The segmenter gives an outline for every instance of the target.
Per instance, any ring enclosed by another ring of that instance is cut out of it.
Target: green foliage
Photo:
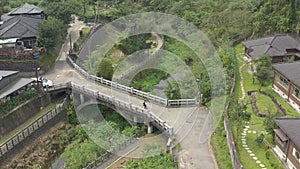
[[[268,81],[270,76],[270,72],[272,71],[272,65],[271,57],[268,55],[265,54],[261,56],[255,61],[256,69],[255,75],[258,80],[260,84],[260,86],[262,86]]]
[[[128,161],[126,164],[125,169],[153,169],[151,168],[160,169],[175,169],[174,163],[173,160],[173,156],[170,154],[164,154],[162,155],[153,157],[145,158],[134,160]]]
[[[106,151],[101,148],[91,140],[86,140],[82,142],[79,140],[75,140],[75,141],[68,145],[68,146],[65,151],[61,156],[61,157],[65,158],[66,162],[66,168],[73,169],[80,169],[85,167],[99,156],[105,152]]]
[[[173,82],[166,81],[168,82],[168,86],[167,89],[164,90],[165,93],[168,99],[180,99],[181,97],[181,95],[179,87],[177,83],[175,82],[177,81],[171,81]]]
[[[149,92],[153,91],[153,86],[159,83],[161,79],[165,79],[169,76],[168,75],[166,72],[156,69],[149,69],[142,71],[137,74],[133,79],[131,82],[130,86],[134,87],[136,89],[141,90],[145,92]]]
[[[38,35],[37,39],[46,49],[50,50],[54,49],[55,46],[56,48],[56,44],[60,44],[64,35],[66,29],[65,28],[65,27],[61,21],[55,18],[49,17],[47,18],[49,19],[43,21],[39,23],[38,28]]]
[[[164,151],[162,147],[161,146],[153,145],[146,145],[146,147],[144,149],[144,154],[146,157],[150,157],[160,155],[162,155],[163,151]]]
[[[8,100],[4,102],[0,101],[0,117],[4,116],[16,107],[29,100],[37,96],[38,95],[37,90],[36,90],[32,88],[31,90],[25,91],[18,95],[14,97],[10,100]]]
[[[262,133],[258,136],[257,136],[255,140],[258,145],[261,146],[264,140],[265,137]]]
[[[69,104],[67,110],[66,114],[67,114],[68,119],[68,123],[72,125],[78,125],[79,123],[76,113],[74,109],[74,108],[73,104]]]
[[[103,77],[104,79],[111,80],[113,75],[113,69],[112,62],[110,58],[109,58],[106,57],[102,59],[100,64],[99,65],[97,73],[98,78],[99,77]]]
[[[126,55],[129,55],[135,52],[143,49],[147,49],[150,48],[150,44],[146,43],[146,42],[150,37],[150,35],[148,34],[139,34],[141,35],[132,36],[125,39],[118,43],[116,47],[120,50]]]
[[[274,118],[279,116],[279,113],[277,112],[273,113],[275,112],[269,112],[266,116],[263,122],[264,126],[265,126],[265,130],[273,136],[274,136],[274,129],[278,128],[277,124],[275,122]]]

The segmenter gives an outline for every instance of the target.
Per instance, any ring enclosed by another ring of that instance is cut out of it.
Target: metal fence
[[[238,156],[238,155],[235,144],[233,136],[230,125],[229,120],[227,116],[228,115],[225,115],[224,120],[224,127],[226,132],[226,136],[227,142],[231,157],[232,161],[232,162],[234,169],[243,169],[243,167]],[[228,112],[231,105],[231,98],[235,89],[236,81],[236,74],[235,72],[233,79],[233,85],[230,91],[229,101],[227,103],[225,109],[226,113]]]
[[[190,105],[194,105],[198,104],[197,99],[186,99],[170,100],[156,96],[152,94],[137,90],[137,89],[120,84],[119,83],[104,79],[104,78],[91,75],[79,66],[69,57],[67,57],[68,62],[72,65],[72,67],[87,79],[88,79],[97,83],[101,85],[107,86],[133,95],[145,99],[154,103],[157,103],[164,106],[173,106]]]
[[[96,159],[83,169],[92,169],[100,165],[106,161],[116,153],[121,150],[127,147],[131,144],[137,141],[138,140],[134,137],[136,136],[133,136],[131,137],[118,145],[117,146],[112,148],[110,152],[107,152],[103,154]]]
[[[64,111],[67,106],[67,102],[66,100],[62,103],[64,104],[59,105],[54,109],[49,111],[41,117],[36,120],[33,122],[27,127],[21,131],[19,132],[13,137],[1,145],[0,146],[0,157],[4,155],[4,154],[8,152],[21,142],[28,137],[38,129],[59,114]]]

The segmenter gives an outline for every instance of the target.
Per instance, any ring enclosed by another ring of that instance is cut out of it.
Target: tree
[[[256,71],[254,75],[255,75],[260,84],[260,86],[259,90],[261,90],[262,85],[263,85],[268,81],[270,74],[270,73],[272,69],[271,64],[272,64],[270,55],[264,54],[258,58],[255,62],[256,62]]]
[[[273,138],[274,136],[274,129],[278,128],[277,124],[275,122],[274,118],[278,116],[280,114],[277,112],[270,112],[270,109],[269,111],[265,118],[263,123],[265,127],[266,131],[272,135]]]
[[[47,18],[49,19],[44,20],[38,24],[38,34],[37,38],[38,42],[42,44],[46,49],[52,49],[58,44],[61,42],[62,42],[62,38],[64,34],[66,29],[62,22],[60,20],[50,17]]]
[[[166,81],[168,82],[168,86],[166,90],[165,88],[165,91],[164,91],[168,99],[180,99],[181,97],[180,90],[178,84],[177,85],[176,81],[173,80],[172,82]]]
[[[97,75],[98,77],[102,77],[108,80],[111,80],[113,75],[113,69],[112,62],[110,58],[108,58],[106,57],[102,59],[101,63],[100,63],[97,71]]]
[[[265,137],[262,133],[258,136],[257,137],[255,140],[260,147],[263,142]]]

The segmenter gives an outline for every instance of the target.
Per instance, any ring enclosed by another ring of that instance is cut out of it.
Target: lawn
[[[259,89],[259,82],[253,79],[253,76],[250,67],[250,63],[246,63],[242,58],[240,54],[242,51],[242,46],[240,45],[236,47],[236,51],[239,55],[238,60],[238,66],[239,68],[243,65],[241,69],[241,75],[243,78],[243,83],[245,94],[244,103],[248,105],[246,111],[252,113],[251,119],[249,125],[251,131],[255,130],[264,134],[266,140],[269,144],[274,145],[272,135],[266,133],[264,123],[264,118],[258,117],[254,114],[251,107],[249,98],[247,94],[247,91]],[[258,145],[258,144],[255,140],[259,134],[247,133],[246,140],[247,144],[251,150],[265,166],[267,168],[283,168],[279,161],[272,152],[268,160],[266,156],[267,148],[266,143],[262,143],[262,145]],[[232,120],[232,130],[236,139],[238,133],[239,134],[238,146],[237,147],[239,156],[241,161],[245,168],[250,169],[259,168],[259,165],[253,159],[245,149],[242,145],[241,139],[241,130],[239,133],[235,132],[236,130],[236,125]],[[271,98],[262,94],[255,93],[257,104],[261,112],[261,113],[268,114],[268,112],[276,112],[276,107],[275,103],[271,99]],[[279,96],[272,90],[273,79],[271,78],[264,86],[262,86],[261,90],[269,93],[275,97],[283,106],[287,110],[288,114],[287,117],[294,117],[300,115],[291,107]],[[236,91],[239,93],[235,95],[242,96],[242,91],[240,83],[239,77],[237,77],[237,84]]]

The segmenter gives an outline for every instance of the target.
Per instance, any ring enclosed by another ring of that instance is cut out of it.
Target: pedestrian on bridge
[[[143,104],[144,108],[147,109],[146,101],[144,101]]]

